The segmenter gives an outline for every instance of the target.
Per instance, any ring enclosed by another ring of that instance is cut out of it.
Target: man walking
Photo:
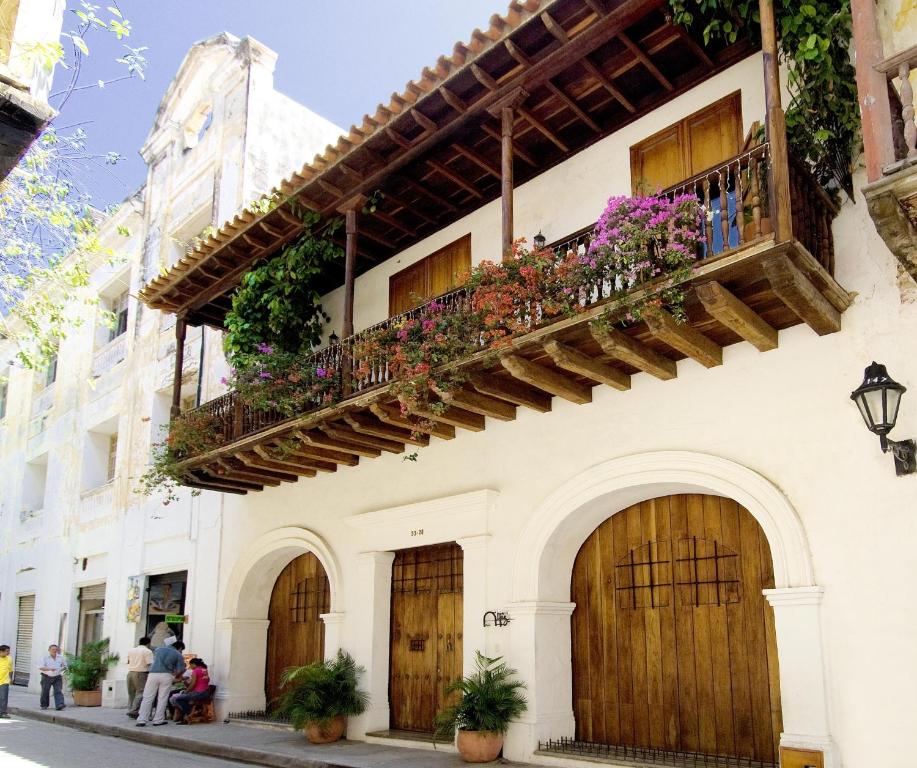
[[[138,645],[129,651],[127,657],[128,668],[127,685],[129,704],[128,716],[137,719],[149,670],[153,660],[153,653],[149,647],[151,638],[144,636],[138,641]]]
[[[167,644],[156,649],[153,653],[153,659],[145,685],[136,725],[143,728],[150,717],[154,699],[156,700],[156,709],[152,725],[157,726],[166,724],[166,709],[173,680],[185,671],[185,663],[181,653],[185,644],[168,637]]]
[[[13,666],[12,660],[10,656],[10,647],[7,645],[0,645],[0,718],[8,718],[7,710],[9,690]]]
[[[44,657],[39,667],[41,673],[40,686],[40,709],[47,709],[49,705],[49,695],[52,687],[54,691],[55,706],[58,711],[66,708],[62,691],[62,672],[68,668],[60,649],[56,644],[51,644],[48,650],[48,655]]]

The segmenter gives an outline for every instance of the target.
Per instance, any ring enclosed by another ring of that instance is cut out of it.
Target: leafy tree
[[[15,342],[20,363],[35,370],[46,366],[60,341],[71,328],[80,324],[84,307],[97,301],[88,291],[90,264],[95,259],[115,259],[118,255],[102,247],[98,230],[106,215],[92,206],[86,182],[98,168],[116,164],[120,158],[117,153],[93,154],[87,151],[86,132],[79,126],[58,128],[59,116],[47,127],[0,186],[0,335]],[[131,25],[114,3],[101,16],[100,7],[84,1],[69,12],[77,26],[61,34],[60,43],[25,45],[26,55],[49,72],[56,66],[70,74],[64,87],[48,99],[59,113],[73,94],[89,88],[102,88],[119,81],[145,77],[145,48],[124,45],[125,53],[115,61],[127,70],[113,79],[84,84],[81,79],[83,61],[90,52],[89,42],[94,34],[110,34],[121,40],[131,35]]]

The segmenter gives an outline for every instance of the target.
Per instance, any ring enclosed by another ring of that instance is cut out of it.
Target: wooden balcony
[[[886,78],[886,95],[888,99],[888,112],[891,120],[875,141],[885,141],[885,155],[895,160],[882,167],[882,178],[874,179],[863,189],[872,218],[878,231],[890,249],[913,278],[917,280],[917,122],[915,118],[914,92],[910,82],[911,73],[917,65],[917,45],[882,62],[877,68]],[[867,142],[866,146],[867,156],[884,148]]]
[[[351,366],[362,375],[347,380],[330,405],[315,403],[313,408],[289,418],[278,412],[252,409],[234,391],[207,403],[194,412],[212,415],[218,425],[217,447],[204,454],[188,457],[181,466],[186,486],[240,494],[357,464],[361,460],[428,444],[432,438],[452,440],[463,430],[482,431],[490,418],[513,420],[519,407],[549,412],[554,396],[582,404],[589,403],[596,385],[628,390],[633,374],[642,371],[661,379],[677,378],[677,361],[689,356],[708,368],[722,364],[722,347],[747,340],[762,352],[778,346],[778,331],[805,321],[819,336],[837,331],[851,297],[832,277],[833,253],[831,221],[837,209],[802,167],[791,164],[790,181],[794,239],[778,243],[770,230],[766,191],[770,178],[769,146],[764,144],[665,191],[670,194],[695,193],[705,207],[706,244],[685,286],[687,322],[679,323],[663,309],[645,310],[643,322],[628,325],[592,323],[601,315],[622,316],[628,304],[617,296],[608,280],[581,287],[581,313],[545,323],[539,308],[529,308],[527,330],[496,354],[490,348],[451,363],[468,375],[464,388],[447,395],[444,412],[415,411],[406,417],[392,391],[390,366],[385,358],[362,360],[355,356],[362,341],[376,326],[314,353],[313,363],[333,371]],[[586,230],[553,246],[557,254],[588,247],[590,232]],[[465,308],[470,297],[461,289],[436,300],[448,311]],[[636,288],[631,294],[650,295],[664,286],[666,278]],[[411,312],[384,322],[399,323]]]

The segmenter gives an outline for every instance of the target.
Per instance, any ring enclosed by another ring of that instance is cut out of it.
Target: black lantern
[[[888,434],[894,427],[896,423],[901,397],[906,390],[904,386],[894,381],[888,374],[885,366],[874,361],[865,371],[863,383],[850,395],[857,405],[868,429],[879,437],[883,452],[893,452],[897,475],[905,475],[917,471],[917,450],[914,440],[895,441],[888,438]]]
[[[329,337],[328,341],[330,346],[334,346],[338,344],[340,340],[336,333],[332,331]]]
[[[534,236],[533,241],[534,249],[539,250],[545,248],[546,244],[546,238],[540,230],[539,233]]]

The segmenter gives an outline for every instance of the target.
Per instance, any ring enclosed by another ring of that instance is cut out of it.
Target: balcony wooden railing
[[[895,163],[884,169],[886,173],[896,172],[904,165],[917,162],[917,121],[915,117],[914,91],[910,79],[911,73],[917,66],[917,45],[883,61],[877,68],[886,75],[888,83],[887,87],[892,124],[892,140],[894,151]]]
[[[758,255],[774,247],[767,192],[770,147],[765,143],[662,192],[666,195],[696,194],[703,205],[706,241],[698,251],[698,268],[756,246]],[[381,329],[399,324],[423,311],[434,301],[447,313],[463,311],[469,307],[470,295],[461,287],[419,307],[388,319],[339,342],[314,352],[304,367],[321,367],[331,371],[353,370],[361,372],[336,394],[335,402],[347,404],[391,383],[392,374],[386,357],[362,359],[357,354],[366,339]],[[807,273],[817,278],[823,288],[833,284],[832,302],[845,309],[845,293],[832,281],[833,246],[830,223],[837,209],[803,166],[794,164],[791,187],[794,237],[808,250]],[[253,409],[232,391],[195,409],[213,416],[218,424],[218,442],[224,446],[250,439],[262,432],[276,432],[275,427],[285,421],[295,421],[328,405],[318,400],[291,420],[279,411]],[[620,289],[612,275],[580,288],[579,301],[584,312],[593,308],[599,311]],[[584,229],[549,246],[560,257],[572,250],[585,254],[591,241],[592,229]],[[525,309],[524,323],[532,331],[548,326],[539,305]],[[784,313],[778,327],[789,324]]]

